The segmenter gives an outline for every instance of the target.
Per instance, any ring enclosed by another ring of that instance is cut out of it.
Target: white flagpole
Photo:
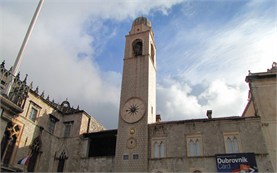
[[[42,5],[44,1],[45,0],[40,0],[40,1],[37,7],[30,24],[24,39],[20,49],[18,53],[17,57],[14,63],[12,70],[11,74],[12,72],[11,80],[8,84],[5,91],[5,94],[8,95],[11,89],[13,82],[15,76],[17,75],[22,58],[21,59],[24,50],[26,46],[32,31],[34,27],[34,25],[37,19],[41,9]]]

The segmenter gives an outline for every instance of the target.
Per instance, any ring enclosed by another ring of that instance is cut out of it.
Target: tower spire
[[[116,150],[115,163],[115,172],[148,172],[148,123],[154,123],[156,119],[156,81],[155,46],[151,23],[146,17],[140,17],[135,19],[133,23],[130,31],[126,38],[124,60],[121,90],[120,105]]]

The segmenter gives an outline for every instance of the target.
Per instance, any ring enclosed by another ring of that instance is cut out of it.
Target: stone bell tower
[[[146,17],[139,17],[133,21],[131,30],[126,37],[126,41],[125,50],[123,72],[119,116],[115,162],[115,172],[146,172],[148,169],[148,123],[155,123],[156,113],[156,49],[154,39],[154,35],[152,31],[151,23]]]

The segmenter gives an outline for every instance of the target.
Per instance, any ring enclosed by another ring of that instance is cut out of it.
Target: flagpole
[[[8,84],[5,90],[5,94],[8,95],[11,89],[13,82],[14,78],[17,74],[19,69],[19,67],[21,63],[23,51],[24,51],[26,46],[29,39],[35,23],[41,10],[44,0],[40,0],[40,1],[33,16],[30,24],[24,39],[20,49],[18,53],[17,57],[12,68],[12,74],[10,82],[8,82]]]

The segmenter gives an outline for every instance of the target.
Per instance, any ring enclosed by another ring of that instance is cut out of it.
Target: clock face
[[[131,98],[133,99],[129,99],[124,105],[121,110],[121,115],[122,119],[128,123],[133,123],[139,121],[143,116],[145,114],[146,108],[144,103],[141,99],[137,98]]]

